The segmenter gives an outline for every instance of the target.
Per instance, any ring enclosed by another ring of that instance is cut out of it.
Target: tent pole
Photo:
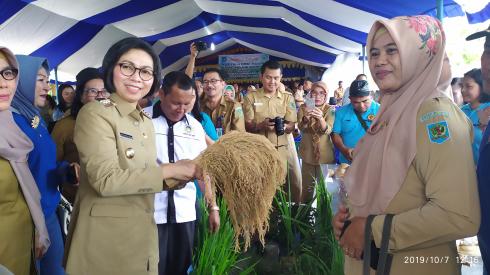
[[[362,73],[365,74],[365,62],[366,56],[365,58],[366,53],[366,50],[365,45],[362,45]]]
[[[436,0],[437,6],[437,19],[442,22],[443,20],[443,0]]]
[[[55,82],[55,86],[56,88],[54,97],[55,95],[56,97],[56,101],[59,102],[57,97],[58,95],[57,96],[56,92],[58,89],[58,76],[57,67],[54,68]]]

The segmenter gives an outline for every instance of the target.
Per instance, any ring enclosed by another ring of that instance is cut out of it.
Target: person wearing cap
[[[307,95],[314,99],[315,105],[312,109],[304,104],[300,106],[298,113],[298,126],[302,133],[301,143],[298,150],[302,160],[301,172],[302,176],[302,197],[301,202],[305,203],[310,202],[313,198],[315,188],[315,184],[321,176],[321,169],[320,164],[333,164],[335,161],[333,146],[330,136],[335,118],[334,106],[330,106],[326,101],[328,97],[328,87],[324,82],[320,81],[314,83],[311,87],[311,92]]]
[[[481,221],[479,233],[478,232],[479,245],[484,265],[484,274],[488,274],[486,268],[490,266],[490,202],[488,198],[490,195],[490,140],[490,127],[487,127],[489,115],[488,108],[478,114],[480,127],[485,130],[482,139],[480,147],[480,154],[477,166],[478,190],[479,188],[481,216]],[[485,38],[484,50],[481,57],[481,69],[483,84],[483,89],[480,95],[481,101],[487,101],[490,97],[490,25],[488,29],[474,33],[466,38],[466,40],[472,40],[480,38]]]
[[[76,88],[75,97],[69,115],[64,117],[56,123],[52,132],[51,135],[56,145],[56,157],[57,161],[67,161],[70,163],[79,163],[79,158],[78,151],[74,142],[74,131],[76,118],[80,110],[86,103],[98,100],[99,101],[107,98],[111,95],[104,87],[104,83],[102,78],[102,74],[95,68],[85,68],[76,75]],[[62,185],[62,194],[69,202],[73,204],[78,187],[69,182]]]
[[[351,103],[337,110],[332,132],[332,139],[333,143],[340,152],[339,161],[341,163],[346,163],[350,164],[352,161],[352,153],[359,140],[365,135],[367,129],[369,128],[377,113],[380,105],[372,100],[371,91],[367,81],[363,80],[356,80],[349,86]]]

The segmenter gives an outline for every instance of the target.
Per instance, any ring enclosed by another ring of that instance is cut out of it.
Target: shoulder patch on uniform
[[[289,108],[294,109],[296,109],[296,106],[294,102],[289,102]]]
[[[449,113],[446,111],[434,111],[425,114],[420,117],[420,122],[424,123],[426,122],[430,122],[445,121],[448,117],[449,119]]]
[[[238,107],[236,107],[235,110],[235,116],[239,118],[243,117],[244,116],[242,107],[240,106]]]
[[[426,125],[426,127],[428,134],[429,138],[432,143],[441,144],[445,142],[450,139],[450,132],[446,121],[442,121],[438,122]]]
[[[109,99],[106,99],[98,101],[104,106],[107,107],[116,106],[116,103],[113,101]]]

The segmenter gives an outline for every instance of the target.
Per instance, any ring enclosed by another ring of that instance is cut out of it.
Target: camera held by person
[[[202,41],[199,41],[195,42],[195,43],[197,50],[197,51],[201,52],[202,51],[208,49],[208,46],[206,42]]]
[[[270,122],[274,122],[274,128],[277,136],[280,136],[285,134],[284,118],[280,117],[277,117],[269,119]]]

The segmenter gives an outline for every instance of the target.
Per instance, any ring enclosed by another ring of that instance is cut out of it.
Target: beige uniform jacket
[[[461,110],[446,97],[428,100],[420,106],[417,116],[417,152],[401,188],[389,204],[385,212],[395,214],[392,225],[391,236],[389,243],[389,252],[394,255],[390,275],[449,275],[461,273],[456,249],[455,240],[476,235],[480,225],[480,213],[476,174],[472,153],[472,125]],[[385,215],[378,215],[372,222],[373,236],[376,246],[380,247],[383,223]],[[353,261],[346,257],[346,274],[361,274],[353,270],[362,266],[362,261]]]
[[[335,117],[334,108],[327,104],[325,104],[321,109],[328,128],[324,131],[320,131],[323,129],[317,129],[316,131],[303,121],[304,114],[306,110],[306,106],[302,105],[298,112],[298,127],[301,131],[302,135],[299,151],[302,161],[311,164],[319,164],[334,163],[335,160],[332,142],[330,138]],[[320,153],[320,160],[315,159],[313,139],[314,130],[320,137],[318,145]]]
[[[78,151],[74,142],[74,135],[75,119],[70,115],[56,122],[51,135],[53,139],[56,144],[57,161],[67,160],[70,164],[74,162],[79,163]]]
[[[29,209],[18,181],[15,173],[9,161],[0,157],[0,252],[0,264],[9,269],[13,274],[24,275],[32,274],[31,269],[34,229],[33,223]],[[9,146],[6,144],[2,141],[2,146]]]
[[[223,95],[219,104],[216,109],[212,110],[206,105],[206,97],[203,97],[200,102],[201,110],[210,116],[212,120],[215,127],[218,127],[218,120],[221,120],[223,130],[223,134],[227,133],[233,130],[236,130],[245,132],[244,114],[243,113],[242,104],[236,101],[234,102],[229,102],[225,100]]]
[[[92,102],[84,106],[78,115],[75,128],[75,141],[80,155],[81,173],[80,185],[70,226],[70,231],[65,250],[66,270],[69,275],[146,274],[157,274],[158,260],[158,243],[157,228],[153,218],[154,208],[154,193],[163,189],[161,168],[157,166],[156,146],[153,126],[150,118],[121,99],[115,93],[110,96],[111,102]]]

